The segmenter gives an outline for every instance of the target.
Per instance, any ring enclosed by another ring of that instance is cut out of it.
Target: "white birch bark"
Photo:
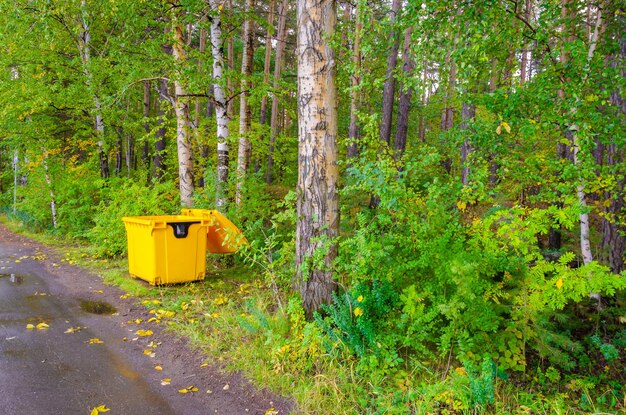
[[[43,158],[42,163],[44,170],[46,183],[49,189],[51,214],[53,226],[56,229],[58,225],[57,219],[57,215],[55,194],[53,189],[50,175],[47,162],[48,156],[46,149],[42,147]]]
[[[177,144],[179,185],[181,205],[185,207],[192,207],[193,203],[194,186],[193,173],[193,158],[191,140],[189,100],[181,79],[178,69],[174,81],[174,86],[175,90],[174,101],[174,106],[177,124]],[[174,40],[172,49],[174,58],[178,65],[182,65],[186,58],[186,53],[184,49],[184,41],[183,28],[175,16],[173,19],[173,30]]]
[[[320,305],[331,301],[331,295],[336,287],[333,277],[332,266],[337,253],[337,241],[339,222],[337,147],[337,102],[335,53],[327,41],[333,38],[336,21],[336,0],[297,0],[298,38],[297,50],[298,62],[298,84],[299,160],[297,196],[296,253],[295,261],[296,269],[294,285],[299,289],[305,310],[309,318]],[[323,264],[314,263],[311,258],[317,254],[323,254]]]
[[[227,106],[227,102],[224,81],[224,61],[222,28],[220,16],[224,5],[224,0],[209,0],[209,4],[213,12],[211,24],[211,49],[213,60],[213,75],[215,106],[217,129],[217,173],[216,196],[216,207],[224,209],[227,205],[227,190],[229,171],[228,161],[229,157],[229,147],[227,141],[229,135]]]

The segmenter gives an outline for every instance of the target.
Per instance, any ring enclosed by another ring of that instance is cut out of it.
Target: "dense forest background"
[[[299,146],[298,122],[304,97],[298,93],[297,15],[295,1],[213,0],[150,1],[132,0],[0,1],[0,208],[32,229],[86,241],[100,257],[125,256],[126,242],[121,216],[176,213],[182,207],[218,208],[240,226],[250,243],[245,252],[221,265],[244,262],[259,274],[278,305],[267,313],[285,313],[290,328],[272,357],[277,373],[292,370],[308,376],[319,372],[323,358],[342,362],[362,376],[364,382],[352,387],[361,412],[404,413],[421,397],[445,413],[494,407],[497,395],[494,382],[513,378],[541,394],[566,390],[564,399],[581,410],[624,410],[626,351],[626,9],[622,2],[569,0],[435,1],[350,1],[327,4],[337,8],[337,21],[324,40],[335,52],[336,88],[339,218],[337,236],[321,236],[304,269],[325,269],[332,274],[330,304],[301,307],[294,290]],[[448,382],[440,391],[417,385],[424,372]],[[323,171],[309,172],[311,180],[322,184],[330,179]]]

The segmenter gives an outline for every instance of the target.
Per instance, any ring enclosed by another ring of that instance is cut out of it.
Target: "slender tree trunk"
[[[204,155],[208,150],[207,146],[203,138],[200,127],[202,114],[201,100],[198,96],[195,100],[194,121],[192,124],[196,144],[200,154],[200,157],[194,157],[194,161],[196,166],[196,171],[200,172],[197,181],[197,187],[202,188],[204,187],[204,176],[206,172],[206,159]],[[199,46],[198,51],[203,58],[206,49],[207,33],[206,29],[202,28],[200,31]],[[198,72],[201,73],[203,64],[203,59],[198,59]]]
[[[337,94],[335,81],[336,71],[334,52],[327,42],[333,37],[336,20],[336,4],[334,0],[297,0],[298,36],[298,74],[299,168],[297,192],[296,256],[296,273],[293,284],[300,292],[306,314],[310,318],[320,305],[331,301],[331,295],[336,287],[333,277],[332,266],[337,253],[337,241],[339,222],[337,148]],[[321,251],[323,255],[323,264],[311,260]]]
[[[410,108],[413,89],[411,85],[402,85],[401,90],[398,108],[398,114],[394,144],[394,159],[400,160],[406,148]],[[414,67],[415,67],[410,48],[411,44],[412,27],[408,27],[405,31],[403,50],[403,72],[406,79],[410,79],[413,75]]]
[[[177,133],[178,173],[181,205],[184,207],[193,207],[194,183],[193,158],[191,138],[190,117],[189,99],[183,83],[182,76],[177,68],[174,80],[174,108],[176,117]],[[175,61],[178,65],[185,61],[186,57],[183,27],[178,20],[180,16],[174,15],[172,20],[173,26],[172,26],[174,38],[172,50]]]
[[[205,140],[202,140],[201,147],[201,158],[200,156],[201,165],[200,169],[201,173],[198,179],[198,187],[202,188],[205,187],[205,177],[207,173],[207,164],[210,152],[209,146]],[[213,103],[214,95],[214,84],[209,86],[208,94],[211,98],[207,100],[206,108],[205,113],[205,118],[210,119],[215,115],[215,107]],[[205,136],[209,137],[210,131],[208,123],[205,127]]]
[[[159,182],[163,180],[166,169],[164,162],[165,158],[166,145],[165,138],[166,130],[164,117],[165,118],[164,102],[169,102],[168,82],[164,77],[159,83],[159,98],[161,102],[159,106],[157,123],[159,127],[156,132],[155,139],[154,171],[154,177]]]
[[[520,72],[520,84],[524,84],[527,80],[528,74],[527,76],[527,71],[529,59],[528,41],[524,39],[524,46],[522,50],[521,57]],[[524,17],[526,22],[530,22],[532,10],[532,0],[525,0],[525,10]]]
[[[223,4],[223,1],[217,0],[210,0],[210,4],[214,14],[211,23],[211,39],[213,62],[213,77],[217,130],[217,173],[216,196],[216,206],[224,210],[228,204],[227,191],[229,172],[229,148],[227,143],[227,139],[229,135],[227,104],[226,92],[224,86],[224,60],[221,16]]]
[[[123,132],[122,127],[117,127],[117,134],[115,158],[115,176],[119,176],[121,173],[123,161]]]
[[[380,130],[380,140],[390,145],[393,112],[395,92],[395,71],[397,63],[397,58],[399,46],[399,35],[396,30],[392,30],[389,36],[391,47],[387,58],[387,62],[383,92],[382,111]],[[396,24],[399,12],[402,6],[402,0],[393,0],[391,14],[392,12],[391,21],[392,25]]]
[[[276,43],[276,48],[274,68],[274,74],[272,98],[271,120],[270,127],[270,139],[268,153],[268,160],[266,180],[267,184],[272,184],[272,173],[274,162],[273,156],[276,139],[279,133],[279,105],[278,92],[282,66],[283,56],[286,40],[286,21],[288,10],[288,0],[283,0],[278,11],[279,16]]]
[[[45,176],[45,180],[49,190],[51,214],[53,227],[56,229],[58,225],[57,218],[56,200],[55,195],[52,184],[51,178],[49,172],[47,160],[48,160],[48,154],[45,148],[42,147],[43,156],[43,160],[42,162],[44,170]]]
[[[235,202],[238,207],[241,206],[243,198],[243,187],[248,168],[250,162],[251,150],[251,145],[249,137],[251,122],[251,111],[249,103],[249,98],[250,78],[252,74],[253,56],[253,21],[250,15],[254,8],[254,0],[246,0],[245,7],[247,18],[244,22],[243,38],[242,73],[240,103],[240,115],[239,138],[236,191]]]
[[[227,115],[229,120],[233,119],[234,112],[233,110],[234,100],[230,98],[234,96],[234,88],[232,80],[232,75],[226,76],[227,84]],[[229,74],[234,74],[234,39],[232,35],[227,35],[227,69]],[[229,20],[232,20],[233,13],[233,9],[232,0],[227,0],[227,3]],[[230,33],[232,28],[228,27],[226,33]]]
[[[272,28],[274,18],[275,0],[271,0],[269,8],[268,24],[268,28],[265,39],[264,71],[263,80],[264,85],[268,85],[270,78],[272,43]],[[268,100],[267,95],[264,95],[261,102],[260,111],[260,124],[266,124],[267,118],[267,104]]]
[[[93,75],[91,69],[91,33],[87,18],[87,11],[86,0],[81,0],[81,34],[79,38],[78,45],[84,72],[86,77],[86,84],[92,95],[95,109],[95,126],[100,162],[100,172],[102,178],[109,178],[108,156],[104,149],[104,123],[102,115],[102,106],[93,84]]]
[[[150,126],[148,120],[150,116],[151,90],[150,92],[151,85],[151,81],[147,80],[149,81],[144,81],[143,107],[144,125],[143,123],[144,130],[146,134],[150,134]],[[142,152],[142,161],[144,165],[148,172],[150,171],[150,159],[149,142],[146,138],[143,143]]]
[[[615,274],[626,271],[625,257],[626,253],[626,225],[619,218],[626,209],[626,176],[622,175],[622,179],[617,181],[615,191],[605,195],[605,199],[610,200],[610,205],[605,208],[605,213],[602,220],[602,228],[603,234],[602,243],[604,247],[608,248],[608,255],[609,265]],[[606,146],[606,154],[607,166],[614,168],[625,162],[625,150],[623,146],[618,147],[615,142],[617,138],[613,137],[612,143]],[[626,124],[626,91],[617,88],[611,95],[611,105],[616,111],[617,118],[621,117],[622,123]],[[617,56],[613,56],[610,62],[610,66],[617,67],[621,64],[621,75],[626,79],[626,68],[624,64],[626,60],[626,39],[623,35],[619,41],[620,48]],[[622,33],[626,33],[626,19],[622,18]]]
[[[426,60],[424,60],[423,65],[424,65],[423,70],[422,79],[424,87],[424,91],[421,100],[421,106],[419,120],[418,133],[418,137],[420,142],[425,143],[426,137],[426,119],[424,114],[426,106],[428,102],[429,94],[429,89],[427,85],[428,76],[427,78],[428,68]]]
[[[127,132],[126,137],[126,151],[125,158],[126,164],[127,176],[130,177],[132,168],[136,167],[135,158],[135,151],[134,146],[135,148],[134,142],[133,135]]]
[[[359,151],[358,140],[360,134],[358,120],[358,112],[360,108],[360,92],[358,91],[361,81],[361,69],[362,59],[361,48],[362,16],[363,0],[357,0],[355,11],[354,37],[352,47],[352,60],[354,71],[351,75],[350,82],[351,82],[350,99],[350,121],[348,137],[347,158],[351,159],[357,156]]]
[[[445,65],[450,68],[449,77],[445,88],[446,88],[443,100],[443,105],[444,107],[441,118],[441,131],[448,131],[452,129],[454,125],[454,109],[452,101],[453,100],[456,87],[456,79],[457,71],[456,62],[452,59],[451,54],[452,51],[449,51],[446,56],[445,61]],[[442,162],[443,169],[449,174],[451,174],[452,168],[452,159],[446,156]],[[458,32],[456,38],[458,38]]]
[[[461,181],[464,187],[469,184],[470,167],[468,159],[472,149],[472,147],[468,137],[472,135],[466,130],[469,130],[469,123],[473,121],[475,117],[476,109],[475,105],[464,102],[462,105],[462,123],[460,126],[461,130],[466,131],[464,134],[466,138],[464,140],[461,146],[461,160],[462,170]]]

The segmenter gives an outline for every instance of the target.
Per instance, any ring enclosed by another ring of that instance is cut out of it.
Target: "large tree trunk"
[[[360,92],[357,90],[361,82],[361,67],[362,59],[361,49],[362,15],[363,0],[358,0],[354,12],[355,16],[354,33],[354,37],[352,47],[352,52],[353,72],[350,79],[351,88],[350,93],[350,121],[348,137],[347,154],[348,159],[356,157],[359,151],[358,140],[360,134],[357,114],[360,107]]]
[[[288,10],[288,0],[283,0],[278,11],[279,16],[276,43],[276,48],[274,68],[274,74],[272,98],[272,103],[270,129],[270,139],[268,153],[268,162],[266,176],[266,183],[272,184],[272,177],[274,161],[273,156],[276,139],[279,133],[279,107],[278,90],[282,67],[283,56],[286,40],[286,21]]]
[[[251,146],[249,136],[251,124],[251,111],[248,99],[250,94],[249,90],[250,86],[250,78],[252,74],[253,56],[253,21],[250,16],[244,22],[243,38],[242,73],[240,103],[240,115],[239,138],[236,191],[235,202],[238,207],[241,205],[243,198],[243,186],[249,165],[251,152]],[[245,7],[245,13],[249,16],[249,14],[254,8],[254,0],[246,0]]]
[[[297,193],[296,254],[295,260],[296,268],[294,284],[300,293],[305,311],[309,319],[322,303],[329,303],[336,284],[333,279],[332,265],[337,253],[337,241],[339,222],[337,147],[337,94],[335,81],[336,71],[334,53],[328,42],[333,37],[336,20],[336,2],[332,0],[297,0],[298,36],[298,79],[299,163]],[[321,249],[324,260],[322,264],[312,259]]]
[[[184,207],[193,207],[194,184],[193,157],[191,139],[190,116],[189,99],[183,84],[182,76],[177,68],[174,80],[174,107],[177,123],[177,144],[179,185],[181,205]],[[186,58],[186,53],[184,49],[184,42],[183,27],[178,20],[179,16],[174,16],[173,21],[173,29],[174,39],[172,51],[176,63],[180,65]]]
[[[383,92],[382,111],[380,130],[380,139],[388,145],[390,144],[395,92],[395,76],[394,72],[396,68],[399,45],[399,34],[393,29],[389,36],[391,46],[387,58],[387,62]],[[391,24],[394,25],[398,19],[398,14],[402,5],[402,0],[393,0],[391,14]]]
[[[395,137],[394,138],[394,159],[400,160],[405,151],[406,147],[409,119],[409,114],[413,89],[411,85],[402,85],[401,90],[398,107],[398,113]],[[414,64],[410,48],[411,42],[411,37],[412,29],[410,27],[405,30],[405,35],[403,49],[403,71],[405,79],[409,79],[413,76]]]
[[[228,201],[227,191],[229,172],[229,148],[227,142],[229,131],[228,125],[229,119],[227,109],[227,100],[224,85],[224,60],[222,30],[221,16],[223,5],[223,0],[209,0],[213,13],[211,24],[211,41],[213,61],[213,80],[215,103],[217,130],[217,172],[216,195],[216,204],[217,208],[226,209]]]

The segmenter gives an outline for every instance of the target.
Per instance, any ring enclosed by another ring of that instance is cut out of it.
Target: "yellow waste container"
[[[206,259],[207,229],[211,221],[207,218],[178,215],[170,216],[148,216],[122,217],[127,232],[129,273],[133,276],[143,279],[153,285],[179,283],[200,280],[204,279],[206,271]]]
[[[207,232],[207,241],[206,246],[207,252],[214,253],[230,253],[237,252],[242,245],[247,244],[247,241],[238,228],[227,218],[217,210],[193,209],[182,209],[182,216],[201,218],[209,221]]]

